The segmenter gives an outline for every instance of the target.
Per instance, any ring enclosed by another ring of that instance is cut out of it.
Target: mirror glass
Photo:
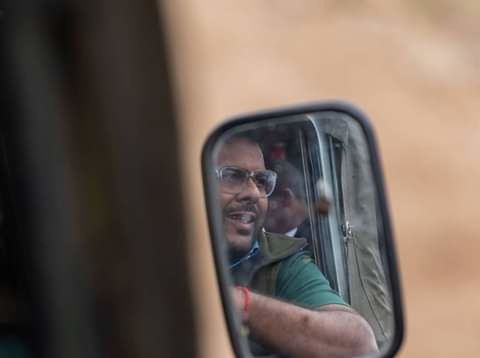
[[[377,355],[389,351],[394,340],[396,323],[392,287],[391,237],[381,182],[371,159],[375,153],[366,133],[365,125],[348,113],[331,110],[314,111],[260,116],[235,120],[212,136],[204,152],[204,172],[214,248],[225,277],[220,276],[226,302],[232,315],[234,334],[240,345],[254,356],[338,356]]]

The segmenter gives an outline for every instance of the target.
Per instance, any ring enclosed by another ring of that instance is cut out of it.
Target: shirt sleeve
[[[315,264],[310,256],[304,250],[290,257],[280,264],[276,285],[276,297],[308,308],[317,308],[324,305],[333,304],[347,305],[343,299],[331,288],[329,282]]]

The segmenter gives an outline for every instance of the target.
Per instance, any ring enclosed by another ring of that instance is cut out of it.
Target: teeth
[[[252,220],[250,219],[252,219],[250,215],[241,215],[240,220],[242,223],[247,224],[251,222]]]
[[[246,214],[242,214],[240,215],[236,215],[232,216],[232,218],[239,221],[244,224],[248,224],[254,221],[254,217],[253,219],[252,215]]]

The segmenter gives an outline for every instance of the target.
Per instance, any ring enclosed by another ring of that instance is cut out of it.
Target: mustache
[[[242,211],[249,212],[256,214],[258,213],[258,210],[255,204],[248,203],[246,204],[238,205],[226,208],[224,209],[225,214],[228,214],[232,212]]]

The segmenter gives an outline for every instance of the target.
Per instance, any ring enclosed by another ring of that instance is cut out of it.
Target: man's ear
[[[282,206],[289,206],[295,198],[295,195],[291,189],[287,188],[283,189],[282,189],[279,196],[281,198],[281,202]]]

